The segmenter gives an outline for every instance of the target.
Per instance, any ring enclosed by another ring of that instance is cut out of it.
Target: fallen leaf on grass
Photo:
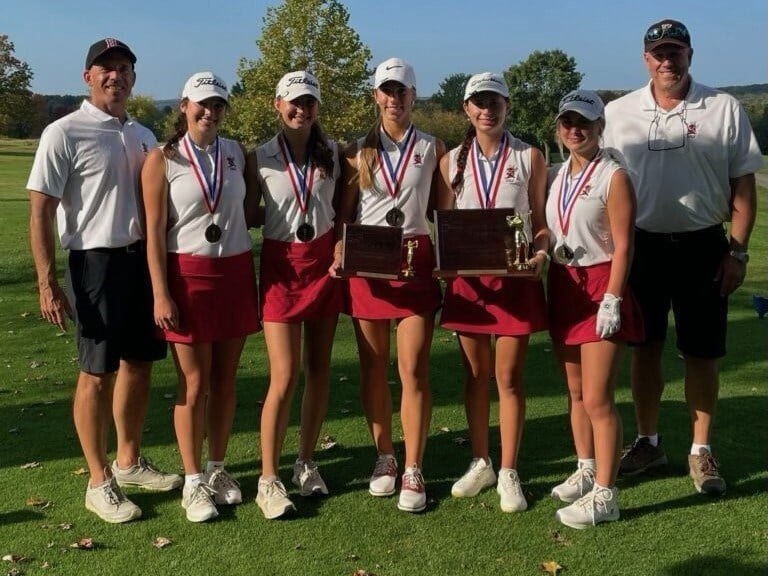
[[[52,502],[39,498],[31,497],[26,500],[26,505],[36,507],[42,509],[49,508],[52,504]]]
[[[72,471],[72,475],[80,476],[88,474],[88,470],[82,467],[80,468]]]
[[[30,462],[24,464],[19,468],[24,469],[28,469],[37,468],[41,466],[40,462]]]
[[[321,438],[320,446],[322,450],[328,450],[338,445],[335,439],[331,436],[326,434]]]
[[[15,567],[8,571],[6,576],[22,576],[23,572],[19,569]]]
[[[50,568],[50,566],[49,562],[45,561],[44,561],[41,566],[42,569],[46,569]]]
[[[10,562],[15,564],[23,562],[26,558],[26,557],[19,555],[11,554],[7,554],[2,557],[2,561]]]
[[[369,573],[367,570],[361,569],[356,569],[352,576],[376,576],[372,573]]]
[[[452,430],[448,427],[441,427],[440,430],[441,432],[445,432],[447,433],[451,431]]]
[[[26,318],[30,316],[30,312],[24,312],[19,315],[23,318]]]
[[[359,560],[359,556],[357,554],[351,553],[353,554],[349,554],[347,557],[348,560]]]
[[[40,362],[35,360],[31,362],[29,367],[33,369],[40,368],[38,367],[42,366],[42,362]]]
[[[341,414],[346,414],[350,413],[350,410],[346,408],[343,408],[339,410]]]
[[[163,398],[168,400],[173,399],[177,396],[174,394],[172,394],[168,393],[163,395]]]
[[[348,381],[348,377],[346,376],[340,376],[339,379],[340,382],[344,382]]]
[[[571,546],[571,541],[567,537],[557,530],[550,530],[550,536],[555,542],[565,546]]]
[[[170,545],[172,542],[169,538],[161,536],[158,536],[153,542],[153,546],[159,549],[162,549]]]
[[[541,566],[542,570],[553,575],[557,575],[559,571],[563,569],[556,561],[545,561],[547,562],[542,562]]]
[[[77,542],[70,544],[70,548],[86,550],[90,550],[94,549],[95,545],[92,538],[83,538]]]

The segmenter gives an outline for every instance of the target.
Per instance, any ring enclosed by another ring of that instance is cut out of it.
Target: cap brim
[[[645,43],[645,52],[651,51],[656,48],[663,45],[674,45],[686,48],[690,45],[682,41],[672,38],[666,37],[654,42]]]

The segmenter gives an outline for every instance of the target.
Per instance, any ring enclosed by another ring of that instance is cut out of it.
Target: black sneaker
[[[638,438],[629,446],[625,448],[620,461],[619,474],[625,476],[632,476],[640,474],[649,470],[649,469],[664,466],[668,463],[667,457],[661,446],[661,436],[658,436],[658,446],[653,446],[647,437]]]

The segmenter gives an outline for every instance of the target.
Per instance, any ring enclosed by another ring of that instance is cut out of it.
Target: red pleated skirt
[[[332,263],[335,243],[333,229],[322,236],[306,243],[285,242],[263,239],[260,266],[260,289],[262,312],[262,321],[279,322],[295,322],[326,317],[339,314],[343,309],[344,297],[344,281],[330,276],[328,270]]]
[[[527,335],[547,328],[547,309],[542,281],[516,277],[479,276],[481,277],[460,277],[448,281],[441,313],[441,327],[462,332],[514,336]]]
[[[414,277],[407,280],[392,280],[355,277],[349,278],[349,312],[352,317],[371,320],[384,319],[398,319],[419,314],[435,312],[440,306],[442,298],[439,282],[431,275],[436,265],[434,252],[430,237],[426,234],[412,238],[404,239],[401,258],[402,268],[407,267],[407,248],[406,244],[408,240],[418,240],[418,245],[414,250],[411,266],[414,272]]]
[[[596,333],[596,315],[609,281],[611,263],[607,262],[586,267],[574,267],[561,265],[554,262],[549,266],[547,294],[550,314],[550,333],[553,340],[563,342],[568,345],[577,345],[601,340]],[[620,305],[621,321],[620,330],[609,339],[613,340],[637,342],[645,340],[642,318],[638,305],[628,285],[622,295],[622,301]]]
[[[179,311],[179,327],[175,330],[163,330],[163,336],[168,342],[187,343],[212,342],[241,337],[257,332],[261,329],[258,314],[258,297],[254,264],[252,255],[250,251],[238,255],[216,258],[184,254],[167,253],[167,275],[170,293]]]

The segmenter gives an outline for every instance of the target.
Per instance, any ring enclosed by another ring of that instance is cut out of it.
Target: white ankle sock
[[[650,435],[646,435],[638,434],[637,440],[638,439],[647,438],[652,446],[657,447],[658,445],[658,440],[659,436],[657,432],[656,434]]]
[[[596,462],[594,458],[585,459],[579,458],[578,461],[578,469],[583,469],[587,468],[595,471],[596,466]]]
[[[690,454],[693,455],[700,455],[700,449],[702,448],[706,449],[706,451],[711,453],[711,445],[707,444],[699,444],[693,443],[691,446]]]

